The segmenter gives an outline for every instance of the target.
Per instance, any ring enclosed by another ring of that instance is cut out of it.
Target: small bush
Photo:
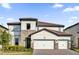
[[[4,46],[3,51],[26,51],[26,48],[23,46],[11,46],[9,45],[5,47]]]

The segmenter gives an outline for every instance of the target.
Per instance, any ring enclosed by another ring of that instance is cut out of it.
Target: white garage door
[[[35,39],[34,44],[34,49],[54,49],[54,41],[47,41],[49,40],[45,41],[47,40],[43,41],[36,41]]]
[[[67,49],[67,44],[68,46],[67,42],[68,41],[58,41],[58,49]]]

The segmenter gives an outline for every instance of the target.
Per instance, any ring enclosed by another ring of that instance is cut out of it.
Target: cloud
[[[78,22],[78,17],[70,17],[68,21],[70,23],[74,23]]]
[[[79,11],[79,6],[75,6],[73,7],[69,7],[64,9],[63,12],[75,11]]]
[[[1,3],[1,6],[4,8],[11,9],[11,7],[9,3]]]
[[[57,3],[53,5],[53,8],[60,8],[64,6],[65,5]]]
[[[14,18],[7,18],[7,20],[6,18],[7,22],[13,22],[14,20]]]

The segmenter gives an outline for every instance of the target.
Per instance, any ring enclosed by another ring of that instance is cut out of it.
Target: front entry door
[[[30,48],[31,46],[31,38],[26,38],[25,44],[26,42],[26,48]]]

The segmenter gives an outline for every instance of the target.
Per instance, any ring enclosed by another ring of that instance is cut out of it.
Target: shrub
[[[9,45],[5,47],[4,46],[3,51],[26,51],[26,48],[23,46],[13,46]]]

